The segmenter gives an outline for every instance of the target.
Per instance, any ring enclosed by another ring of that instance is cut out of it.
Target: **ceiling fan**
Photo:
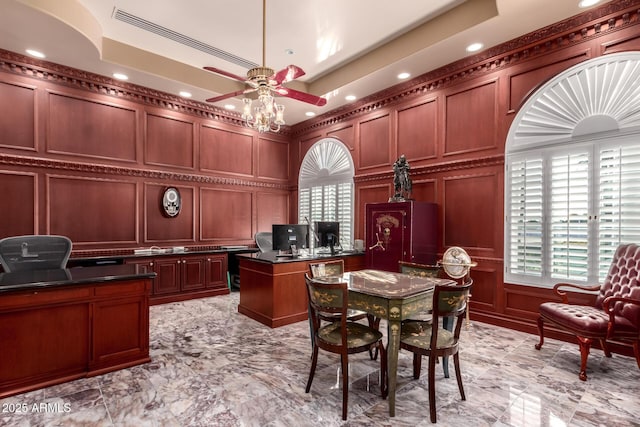
[[[325,98],[320,97],[307,93],[284,87],[283,84],[287,82],[303,76],[305,73],[301,68],[295,65],[290,65],[277,72],[266,66],[266,0],[263,0],[263,33],[262,66],[253,68],[248,71],[246,78],[234,74],[214,67],[204,67],[204,69],[215,73],[238,81],[245,82],[248,86],[246,89],[229,93],[205,100],[212,103],[239,95],[257,92],[259,96],[268,95],[272,93],[281,96],[290,98],[318,106],[324,106],[327,102]]]

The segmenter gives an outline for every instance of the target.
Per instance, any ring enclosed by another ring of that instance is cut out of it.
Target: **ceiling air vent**
[[[226,61],[248,69],[251,69],[259,66],[258,64],[242,58],[179,33],[116,8],[114,9],[113,18],[125,23],[132,25],[141,29],[171,40],[181,44],[211,55]]]

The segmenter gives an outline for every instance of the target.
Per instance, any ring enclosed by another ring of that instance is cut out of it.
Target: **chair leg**
[[[636,341],[633,344],[634,353],[638,367],[640,368],[640,340]]]
[[[542,317],[538,317],[537,323],[539,334],[540,339],[538,344],[535,345],[535,348],[539,351],[544,343],[544,330],[543,321]]]
[[[342,419],[347,420],[348,396],[349,383],[348,378],[348,354],[341,354],[342,380],[343,396]]]
[[[443,371],[445,379],[450,377],[449,372],[448,361],[448,357],[446,356],[444,356],[442,357],[443,361]]]
[[[605,339],[600,339],[602,340],[599,340],[601,347],[606,357],[611,358],[612,356],[611,352],[609,348]]]
[[[580,337],[577,337],[579,342],[581,356],[581,360],[580,371],[579,376],[580,380],[585,381],[587,380],[586,370],[587,362],[590,350],[592,339]]]
[[[413,375],[414,379],[418,379],[420,378],[421,370],[421,361],[422,357],[419,353],[414,353],[413,356]]]
[[[310,372],[305,391],[307,393],[309,393],[310,389],[314,376],[317,363],[318,355],[318,347],[314,345],[312,355],[312,362],[310,370]]]
[[[315,338],[314,334],[313,325],[312,312],[310,306],[308,309],[308,316],[310,332],[311,344],[312,350],[315,346],[315,342],[314,344]]]
[[[455,353],[453,357],[456,374],[456,377],[462,401],[466,400],[466,396],[465,395],[463,386],[461,373],[459,361],[459,353]]]
[[[429,367],[428,368],[428,387],[429,401],[430,415],[430,419],[432,423],[436,423],[436,416],[435,393],[435,368],[437,356],[429,355],[428,360]]]
[[[379,328],[380,318],[378,318],[370,314],[367,314],[367,319],[369,327],[374,328],[372,329],[378,330]],[[378,354],[378,350],[377,346],[373,345],[369,350],[370,359],[373,360],[377,360]]]
[[[445,317],[444,316],[442,320],[443,326],[443,328],[449,331],[452,331],[453,329],[454,318],[449,316]],[[442,356],[444,377],[447,378],[451,377],[450,376],[449,371],[449,367],[448,363],[449,359],[448,356]]]
[[[381,384],[381,395],[383,399],[386,399],[388,392],[387,364],[387,356],[386,351],[381,340],[378,345],[381,361],[381,380],[380,378]]]

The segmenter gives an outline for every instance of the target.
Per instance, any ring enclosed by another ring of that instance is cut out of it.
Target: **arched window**
[[[339,140],[332,138],[324,138],[314,144],[306,154],[300,169],[299,182],[299,197],[298,210],[300,223],[310,222],[313,226],[314,221],[338,221],[340,225],[340,242],[343,247],[351,247],[353,240],[353,188],[354,166],[351,156],[347,148]],[[314,239],[310,239],[314,248]]]
[[[640,51],[607,55],[581,63],[563,72],[544,85],[529,98],[513,121],[507,138],[505,155],[505,282],[549,286],[557,282],[598,283],[605,277],[614,251],[620,243],[640,242]]]

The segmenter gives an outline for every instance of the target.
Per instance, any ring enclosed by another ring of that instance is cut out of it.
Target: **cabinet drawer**
[[[134,281],[122,282],[114,284],[108,284],[97,286],[95,288],[95,296],[99,297],[114,296],[136,295],[143,294],[146,288],[146,284],[151,282],[139,280]]]
[[[4,309],[45,305],[81,300],[87,300],[91,295],[91,288],[87,286],[63,289],[45,289],[22,291],[18,293],[6,294],[0,295],[0,309]]]

